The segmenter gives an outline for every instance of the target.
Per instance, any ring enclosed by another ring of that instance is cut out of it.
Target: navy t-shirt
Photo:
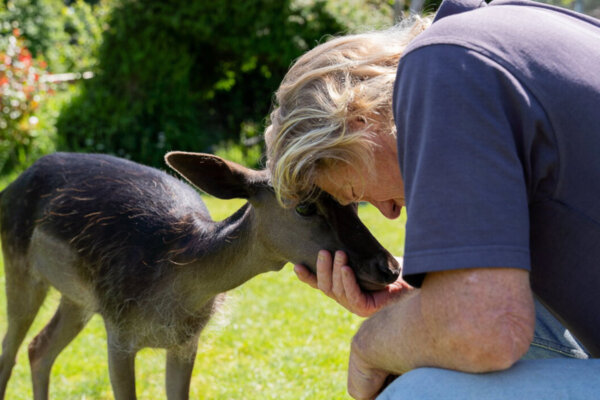
[[[443,3],[432,26],[411,43],[400,61],[394,95],[394,112],[398,133],[399,160],[405,183],[407,215],[404,274],[409,282],[427,272],[476,267],[512,267],[530,270],[533,291],[583,343],[594,356],[600,356],[600,21],[563,9],[526,1],[494,1],[488,5],[478,0],[450,0]]]

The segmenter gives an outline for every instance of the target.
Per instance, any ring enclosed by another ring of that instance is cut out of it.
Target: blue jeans
[[[396,379],[378,396],[377,400],[398,400],[402,399],[485,400],[523,399],[532,400],[542,399],[547,400],[561,399],[578,400],[592,400],[600,399],[600,359],[590,359],[587,351],[577,341],[541,304],[536,301],[536,324],[534,338],[529,350],[523,358],[508,370],[482,374],[472,374],[436,368],[419,368],[409,372]]]

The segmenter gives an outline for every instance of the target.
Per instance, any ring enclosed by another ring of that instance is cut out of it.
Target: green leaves
[[[26,163],[26,153],[33,148],[36,135],[36,128],[40,121],[36,113],[40,103],[51,89],[51,85],[42,80],[47,74],[45,62],[34,59],[31,53],[25,46],[25,41],[17,24],[3,23],[0,27],[3,33],[0,37],[0,174],[15,166]]]
[[[83,151],[98,151],[97,144],[102,142],[107,152],[129,157],[145,163],[161,166],[165,149],[213,151],[222,143],[238,142],[245,124],[261,126],[270,109],[272,96],[292,61],[326,34],[344,30],[343,25],[323,7],[323,1],[308,2],[303,7],[294,7],[289,0],[281,1],[268,0],[194,1],[174,0],[162,2],[143,0],[124,0],[115,7],[108,21],[110,28],[105,31],[99,53],[98,73],[94,79],[85,82],[82,93],[62,114],[58,127],[62,148]],[[159,142],[160,137],[164,146],[147,146]]]

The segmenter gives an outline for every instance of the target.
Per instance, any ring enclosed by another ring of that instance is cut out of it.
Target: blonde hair
[[[275,103],[265,135],[267,150],[267,166],[270,170],[274,189],[280,202],[285,205],[293,205],[310,199],[318,193],[315,183],[317,176],[342,162],[358,170],[371,167],[373,145],[372,138],[374,134],[396,134],[392,111],[393,86],[396,76],[397,64],[408,43],[431,24],[431,18],[415,17],[409,21],[386,30],[337,37],[318,46],[301,56],[288,71],[275,95]]]

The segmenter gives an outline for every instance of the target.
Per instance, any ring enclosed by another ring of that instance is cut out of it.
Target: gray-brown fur
[[[29,352],[35,399],[47,399],[50,368],[60,352],[83,328],[94,312],[103,317],[107,331],[110,375],[116,400],[135,398],[133,363],[136,352],[143,347],[167,348],[167,394],[169,399],[186,398],[199,334],[210,318],[222,293],[241,284],[259,273],[279,269],[289,260],[313,267],[319,248],[346,249],[359,279],[367,289],[379,287],[397,277],[397,264],[360,223],[352,207],[343,207],[324,195],[318,202],[315,215],[303,217],[278,206],[264,171],[253,171],[211,155],[187,153],[171,153],[167,159],[170,165],[198,187],[220,198],[244,197],[249,202],[225,221],[217,222],[212,220],[198,193],[188,185],[158,170],[109,156],[58,153],[41,159],[0,194],[0,231],[5,262],[8,326],[0,361],[0,398],[4,393],[17,351],[50,286],[62,292],[62,300],[54,317],[30,345]]]

